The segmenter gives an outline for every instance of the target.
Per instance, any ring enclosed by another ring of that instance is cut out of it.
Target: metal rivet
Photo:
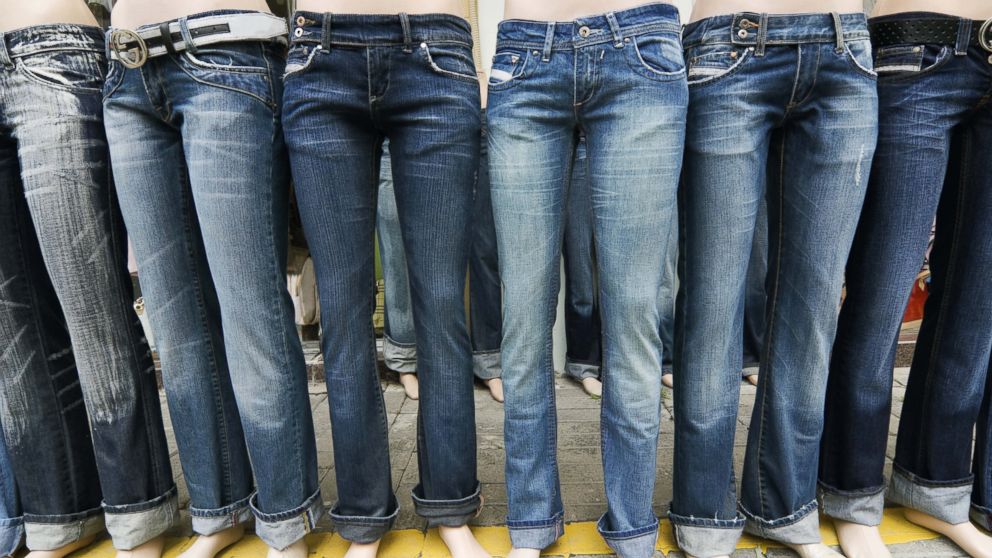
[[[913,48],[913,52],[915,52],[917,53],[922,51],[922,47],[921,47],[918,46]]]
[[[304,25],[306,21],[304,17],[302,16],[298,16],[296,19],[296,23],[298,26],[302,26]]]
[[[731,53],[730,51],[730,57],[735,59],[738,57],[738,53],[736,51],[732,51]]]
[[[300,37],[304,34],[304,30],[301,28],[297,28],[294,33],[295,37]]]
[[[747,38],[749,34],[745,29],[740,29],[737,34],[742,39]]]
[[[582,26],[579,30],[579,35],[584,38],[584,37],[588,37],[591,31],[588,26]]]
[[[511,55],[511,62],[515,64],[516,63],[519,61],[519,56],[515,55]]]
[[[629,43],[631,42],[630,38],[625,38],[624,41],[624,43]]]
[[[535,50],[533,52],[534,55],[539,55],[540,53],[539,51]]]
[[[426,42],[422,42],[421,44],[420,42],[420,48],[425,49],[427,48],[427,46]]]

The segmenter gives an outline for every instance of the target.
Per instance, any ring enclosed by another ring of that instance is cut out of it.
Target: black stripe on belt
[[[162,34],[156,37],[144,39],[146,46],[149,50],[159,47],[163,47],[170,52],[174,52],[175,48],[173,44],[183,42],[183,37],[181,32],[169,33],[168,27],[170,23],[164,23],[160,29]],[[230,27],[228,23],[218,24],[205,26],[189,29],[190,34],[194,40],[203,37],[221,34],[225,34],[230,32]],[[123,45],[122,51],[137,46],[132,42],[128,42]],[[168,40],[162,41],[167,36]]]
[[[880,47],[901,44],[932,44],[953,46],[957,44],[959,25],[959,19],[937,18],[918,19],[895,21],[869,22],[869,29],[873,46]],[[981,46],[980,37],[980,30],[984,22],[975,20],[972,24],[969,40],[969,46]],[[992,35],[992,27],[985,34]],[[986,40],[992,43],[992,37],[986,37]]]

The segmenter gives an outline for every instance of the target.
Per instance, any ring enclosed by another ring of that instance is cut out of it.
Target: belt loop
[[[764,57],[768,31],[768,21],[769,17],[768,13],[761,13],[759,19],[759,25],[755,55],[759,57]]]
[[[329,52],[331,49],[331,36],[332,14],[329,12],[323,14],[321,37],[321,43],[320,48],[325,51]]]
[[[408,14],[404,12],[399,14],[400,21],[403,33],[404,46],[403,51],[409,53],[413,51],[412,42],[413,44],[410,23]]]
[[[550,60],[555,34],[555,22],[548,22],[546,36],[543,50],[542,59],[543,62],[549,62]]]
[[[966,56],[971,43],[971,35],[972,21],[966,18],[962,18],[959,20],[958,33],[955,48],[955,55],[960,56]]]
[[[7,48],[7,42],[5,33],[0,32],[0,65],[11,70],[15,66]]]
[[[187,17],[183,15],[178,21],[180,30],[186,50],[194,55],[197,51],[197,49],[191,33],[189,29]],[[168,23],[162,25],[162,30],[167,32],[162,36],[167,48],[170,52],[174,52],[174,47],[172,43],[171,35],[171,31],[168,30]]]
[[[620,26],[614,12],[610,12],[606,14],[606,18],[610,26],[614,39],[614,46],[619,48],[623,46],[623,38]]]
[[[839,54],[845,50],[845,46],[844,31],[840,14],[836,12],[831,12],[834,24],[836,39],[836,50]]]

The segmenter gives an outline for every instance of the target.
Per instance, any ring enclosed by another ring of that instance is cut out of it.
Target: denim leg
[[[588,178],[588,165],[585,140],[581,137],[576,149],[566,207],[564,238],[562,249],[565,271],[565,311],[566,357],[565,374],[577,380],[600,377],[601,359],[601,329],[598,287],[596,272],[597,261],[594,253],[592,193]]]
[[[388,369],[401,373],[416,373],[417,361],[416,332],[414,325],[406,258],[396,202],[388,144],[388,139],[383,144],[379,178],[376,223],[376,229],[385,288],[384,305],[385,326],[384,331],[384,360]]]
[[[672,219],[669,233],[663,249],[665,255],[661,288],[659,295],[660,315],[659,335],[662,347],[662,369],[665,374],[672,373],[674,364],[675,336],[675,312],[678,283],[677,265],[678,259],[678,217],[677,212]]]
[[[17,494],[13,472],[2,431],[2,425],[0,425],[0,557],[12,556],[15,551],[20,547],[23,536],[23,519]]]
[[[971,497],[971,505],[970,516],[972,520],[986,530],[992,531],[992,361],[990,361],[990,371],[987,375],[985,393],[976,428],[976,441],[972,469],[974,481]]]
[[[745,288],[743,333],[743,365],[745,369],[751,368],[745,375],[755,375],[760,363],[766,329],[766,306],[767,298],[765,286],[768,269],[768,249],[769,245],[768,216],[768,207],[766,203],[760,203],[758,208],[746,277]]]
[[[470,330],[473,355],[473,369],[475,377],[484,380],[501,377],[500,350],[502,334],[502,289],[498,269],[499,262],[489,174],[488,142],[483,113],[483,129],[476,183],[472,224],[472,240],[469,259]]]

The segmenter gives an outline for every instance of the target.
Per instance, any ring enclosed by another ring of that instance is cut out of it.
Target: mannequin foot
[[[602,384],[600,380],[596,378],[584,378],[581,382],[584,389],[588,395],[598,399],[602,397]],[[523,550],[536,550],[534,549],[520,549]]]
[[[485,380],[485,384],[489,390],[492,398],[498,402],[503,403],[504,399],[503,386],[501,378],[494,378]]]
[[[24,558],[61,558],[75,551],[90,545],[95,540],[96,536],[94,535],[79,540],[54,550],[36,551],[30,551]]]
[[[801,558],[844,558],[843,556],[822,543],[793,545],[785,544]]]
[[[343,558],[375,558],[381,541],[380,539],[372,543],[351,543]],[[303,554],[300,558],[303,558],[307,555]],[[271,556],[268,558],[275,558]]]
[[[244,525],[236,525],[209,535],[199,535],[188,549],[179,555],[178,558],[213,558],[225,548],[232,545],[240,540],[244,537],[245,531]]]
[[[666,387],[670,389],[674,388],[674,379],[673,374],[669,372],[670,373],[663,373],[661,380],[662,384]]]
[[[439,531],[440,537],[444,542],[453,558],[491,558],[491,556],[481,545],[474,536],[468,526],[454,527],[450,527],[440,526]]]
[[[905,516],[907,520],[943,535],[952,541],[973,558],[992,558],[992,537],[984,534],[973,524],[969,520],[959,524],[950,524],[918,511],[910,509],[905,509]]]
[[[540,558],[541,549],[526,548],[512,548],[508,554],[506,558]]]
[[[750,374],[752,375],[745,376],[745,380],[749,383],[754,386],[757,386],[759,376],[756,374]]]
[[[884,543],[877,526],[870,526],[834,519],[833,521],[835,529],[842,551],[847,558],[891,558],[891,554]]]
[[[164,550],[165,536],[160,536],[130,550],[124,551],[119,551],[115,554],[117,558],[161,558]]]
[[[280,551],[270,547],[267,554],[267,558],[307,558],[309,550],[305,539],[300,539],[300,540]],[[370,556],[374,557],[374,553]]]
[[[416,374],[412,373],[404,373],[399,375],[400,382],[403,386],[407,397],[413,400],[419,400],[419,381]]]

